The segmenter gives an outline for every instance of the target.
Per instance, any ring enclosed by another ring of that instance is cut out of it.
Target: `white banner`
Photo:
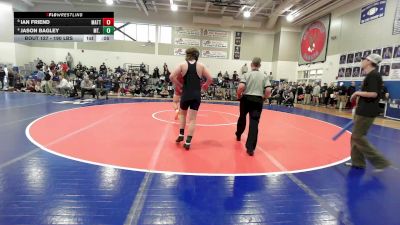
[[[186,55],[185,51],[187,50],[183,48],[174,48],[174,54],[175,56],[179,56]]]
[[[176,38],[175,41],[175,45],[179,45],[196,46],[200,46],[200,39],[196,39],[184,38]]]
[[[204,29],[203,31],[203,35],[205,36],[212,37],[227,38],[229,36],[229,32],[225,31],[214,30]]]
[[[203,47],[216,48],[228,48],[228,42],[224,41],[212,40],[202,40],[202,45]]]
[[[189,28],[177,27],[176,29],[176,33],[180,35],[198,36],[202,35],[201,34],[201,29],[193,28]]]
[[[207,58],[211,58],[226,59],[227,57],[227,52],[223,51],[214,51],[206,50],[202,50],[202,57]]]

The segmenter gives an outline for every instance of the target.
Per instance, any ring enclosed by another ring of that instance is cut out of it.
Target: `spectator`
[[[3,90],[5,86],[5,72],[2,66],[0,66],[0,81],[2,85],[1,88],[1,90]]]
[[[327,83],[324,83],[322,87],[321,86],[320,94],[322,103],[326,105],[325,102],[325,100],[327,96],[327,90],[328,88]]]
[[[140,72],[145,73],[147,73],[146,68],[146,66],[143,61],[140,65]]]
[[[227,81],[230,79],[228,72],[226,71],[223,77],[224,80]]]
[[[153,78],[159,78],[160,77],[159,68],[158,69],[157,65],[153,71]]]
[[[238,76],[237,71],[234,71],[233,73],[232,80],[235,81],[239,81],[239,74]]]
[[[315,106],[319,106],[319,102],[320,94],[321,87],[320,87],[319,83],[315,83],[313,89],[312,94],[313,98],[313,102]]]
[[[69,92],[71,89],[70,85],[67,79],[68,78],[62,77],[60,83],[56,86],[58,93],[59,93],[64,96],[66,96],[70,93]]]
[[[327,108],[330,104],[332,108],[333,107],[335,96],[335,88],[334,83],[331,83],[329,87],[327,89],[327,97],[326,95],[325,104]]]
[[[68,52],[66,57],[66,61],[69,68],[73,68],[73,60],[72,55]]]
[[[102,66],[101,64],[99,68],[100,76],[107,76],[107,68],[104,62],[103,61]]]
[[[303,102],[304,100],[304,96],[305,98],[304,91],[304,85],[299,85],[297,88],[297,102],[300,102],[305,103]]]
[[[293,107],[294,105],[293,106],[294,100],[294,96],[292,90],[289,88],[287,88],[283,93],[283,101],[282,103],[286,106]]]
[[[94,86],[91,80],[87,77],[85,77],[81,83],[81,99],[84,99],[84,95],[87,91],[88,92],[93,96],[94,99],[96,95],[96,91]]]
[[[96,81],[96,95],[98,100],[99,98],[99,96],[103,96],[105,95],[106,97],[106,101],[108,98],[108,94],[109,90],[106,86],[104,79],[100,76],[99,76]]]
[[[242,75],[248,72],[248,68],[246,63],[242,66],[241,71]]]
[[[311,96],[313,88],[310,84],[306,84],[308,85],[305,88],[305,97],[304,104],[309,105],[311,102]]]
[[[343,82],[340,82],[339,87],[337,89],[338,98],[337,105],[336,109],[337,107],[340,110],[346,106],[347,100],[347,88],[345,87]]]

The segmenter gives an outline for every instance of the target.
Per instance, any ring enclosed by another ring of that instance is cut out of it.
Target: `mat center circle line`
[[[163,110],[152,113],[152,117],[153,119],[164,122],[174,124],[179,124],[179,122],[177,121],[173,121],[162,119],[156,116],[158,115],[158,114],[166,112],[176,112],[173,110]],[[196,126],[212,127],[215,126],[227,126],[236,125],[237,123],[237,121],[229,123],[211,124],[196,124]],[[202,110],[198,112],[212,112],[224,114],[236,117],[240,117],[238,115],[230,113],[218,111],[210,110]],[[208,115],[202,114],[203,116],[207,116]]]

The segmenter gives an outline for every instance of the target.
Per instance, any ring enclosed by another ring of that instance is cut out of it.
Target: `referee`
[[[249,127],[248,136],[246,143],[247,154],[250,156],[254,156],[254,151],[256,147],[258,134],[258,126],[260,118],[262,112],[263,104],[264,100],[268,98],[271,92],[270,84],[266,75],[259,71],[261,64],[261,60],[258,56],[252,59],[251,67],[251,71],[244,74],[241,80],[237,90],[237,96],[240,101],[240,115],[237,124],[236,138],[239,142],[246,126],[246,117],[248,113],[250,117],[250,123]]]

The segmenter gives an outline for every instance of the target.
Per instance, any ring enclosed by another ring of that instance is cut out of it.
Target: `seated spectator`
[[[22,91],[22,90],[24,87],[23,81],[23,77],[18,73],[17,72],[15,79],[15,83],[14,87],[16,91]]]
[[[293,102],[294,104],[294,97],[293,93],[290,89],[289,87],[288,89],[283,92],[283,101],[282,103],[286,106],[292,107],[294,106]]]
[[[102,77],[101,76],[97,78],[96,83],[96,95],[98,100],[99,98],[99,96],[105,96],[107,100],[108,98],[108,94],[109,90],[106,86],[106,83]]]
[[[94,86],[92,82],[87,76],[83,81],[82,80],[80,85],[81,89],[81,99],[83,99],[86,92],[89,92],[93,97],[94,99],[96,96],[95,84]]]
[[[163,85],[162,89],[160,93],[160,96],[164,98],[165,98],[169,96],[169,93],[167,89],[166,85]]]
[[[272,101],[275,100],[276,100],[277,104],[278,104],[282,101],[281,98],[281,94],[280,96],[278,86],[275,86],[271,93],[270,99],[269,97],[268,100],[268,104],[272,104]]]
[[[33,78],[33,77],[30,76],[30,78],[29,76],[26,82],[26,91],[31,92],[36,92],[35,86],[35,82]]]
[[[215,94],[216,99],[218,100],[222,100],[224,96],[224,93],[222,89],[223,88],[217,87]]]
[[[67,96],[71,90],[72,90],[73,86],[70,86],[70,84],[67,78],[63,77],[62,77],[60,82],[56,87],[56,88],[58,92],[59,93],[64,96]]]

